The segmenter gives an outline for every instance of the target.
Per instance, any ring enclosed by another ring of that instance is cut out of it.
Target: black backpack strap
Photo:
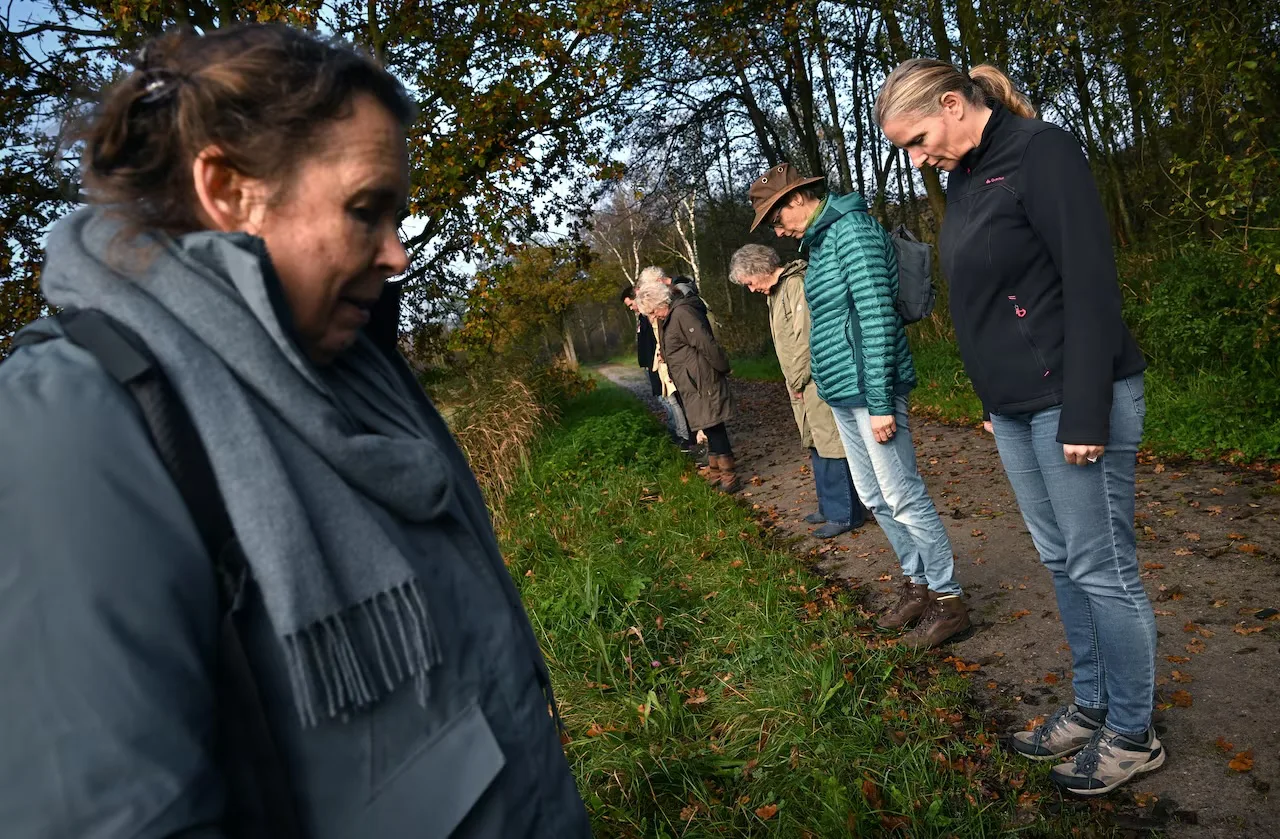
[[[302,836],[295,811],[291,786],[263,708],[261,693],[243,646],[235,616],[250,577],[208,457],[187,410],[142,341],[127,328],[97,310],[76,310],[57,316],[69,340],[94,355],[108,373],[128,390],[140,408],[158,454],[175,482],[215,566],[221,610],[218,686],[219,710],[219,741],[217,745],[228,791],[227,822],[235,837],[276,837],[298,839]]]

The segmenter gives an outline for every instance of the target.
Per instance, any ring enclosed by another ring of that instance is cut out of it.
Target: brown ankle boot
[[[900,587],[899,598],[896,603],[883,611],[877,618],[877,626],[885,630],[905,628],[920,618],[924,613],[930,601],[927,584],[915,584],[908,578],[904,578]]]
[[[901,638],[901,645],[918,649],[926,649],[938,646],[955,635],[969,629],[971,625],[967,608],[959,595],[940,596],[932,591],[928,591],[930,602],[918,625]]]
[[[729,493],[733,493],[740,487],[735,472],[735,463],[734,458],[730,455],[719,455],[719,488],[722,492]]]
[[[720,466],[720,460],[718,455],[709,455],[707,466],[698,466],[698,474],[714,487],[718,486],[721,477]]]

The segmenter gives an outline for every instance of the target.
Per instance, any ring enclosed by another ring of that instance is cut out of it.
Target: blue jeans
[[[1134,524],[1136,453],[1141,439],[1145,409],[1143,375],[1138,374],[1114,383],[1109,438],[1100,461],[1084,466],[1068,464],[1057,438],[1060,406],[1026,415],[990,416],[998,448],[1022,515],[1043,563],[1051,572],[1060,613],[1073,658],[1073,685],[1076,704],[1093,709],[1107,709],[1107,726],[1120,733],[1138,735],[1150,726],[1154,692],[1156,636],[1154,615],[1139,575]]]
[[[895,397],[896,434],[885,444],[876,441],[873,434],[868,409],[832,407],[857,492],[885,534],[898,557],[903,574],[914,583],[927,583],[930,590],[942,595],[961,595],[961,588],[954,578],[953,552],[946,530],[919,474],[910,432],[906,397]]]
[[[684,412],[674,393],[669,397],[661,397],[667,412],[667,423],[669,432],[678,439],[687,441],[692,436],[688,427]]]
[[[839,458],[823,458],[814,447],[809,452],[820,514],[830,522],[860,527],[865,521],[862,504],[855,489],[847,460]]]

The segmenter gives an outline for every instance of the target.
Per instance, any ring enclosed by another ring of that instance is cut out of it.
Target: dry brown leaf
[[[705,703],[710,699],[705,691],[698,688],[687,691],[688,696],[683,704],[688,705],[700,705]]]
[[[600,736],[604,733],[604,729],[597,723],[593,723],[588,729],[586,733],[588,737],[596,737]]]
[[[1165,465],[1162,463],[1157,463],[1154,468],[1154,472],[1157,474],[1163,473],[1165,470]]]
[[[1187,674],[1175,669],[1170,673],[1171,677],[1175,682],[1184,683],[1189,683],[1195,680],[1193,678],[1190,674]]]
[[[1197,542],[1201,540],[1200,534],[1196,532],[1187,532],[1183,535],[1188,541]]]
[[[878,787],[873,779],[869,778],[864,778],[862,782],[862,791],[864,798],[869,806],[874,810],[879,810],[883,808],[883,801]]]
[[[681,809],[680,814],[680,818],[686,822],[691,822],[697,814],[698,810],[697,805],[691,804]]]
[[[1241,543],[1236,545],[1237,548],[1240,552],[1250,554],[1258,554],[1261,550],[1258,545],[1250,543]]]
[[[1246,538],[1243,534],[1233,532],[1226,535],[1229,540],[1237,541],[1242,540]]]
[[[1194,638],[1183,648],[1188,652],[1195,654],[1203,653],[1206,647],[1203,641],[1198,638]]]
[[[1043,683],[1052,685],[1058,683],[1059,678],[1056,674],[1050,673],[1043,677]]]
[[[1190,693],[1184,690],[1178,690],[1173,693],[1171,698],[1175,706],[1180,707],[1191,707],[1193,703],[1193,699]]]
[[[1142,564],[1145,570],[1157,570],[1164,569],[1165,565],[1161,563],[1155,562],[1150,562]]]
[[[1239,635],[1246,636],[1263,631],[1266,628],[1262,626],[1246,627],[1242,623],[1237,625],[1233,628],[1233,632]]]
[[[1038,715],[1026,723],[1024,730],[1031,731],[1045,722],[1045,716],[1042,715]]]
[[[761,819],[766,821],[774,817],[779,809],[776,804],[768,804],[760,807],[755,810],[756,815]]]
[[[1253,752],[1249,750],[1237,754],[1228,764],[1229,768],[1237,772],[1249,772],[1253,767]]]
[[[977,663],[967,663],[959,659],[954,659],[953,664],[957,672],[961,673],[970,672],[974,672],[980,669],[981,665]]]
[[[1175,655],[1164,656],[1168,662],[1175,664],[1186,663],[1192,661],[1191,657]]]
[[[1019,620],[1031,614],[1030,610],[1024,610],[1026,609],[1013,612],[1010,616],[1010,620]]]
[[[1174,616],[1177,614],[1173,611],[1162,609],[1154,609],[1153,611],[1155,615],[1160,616]]]
[[[1160,799],[1154,793],[1142,792],[1134,793],[1134,801],[1137,806],[1141,808],[1145,808],[1153,804]]]
[[[971,532],[971,536],[976,537],[980,537],[984,535],[983,531],[979,529],[972,529]]]
[[[738,559],[730,562],[730,567],[737,568],[741,567],[744,563],[742,559]]]
[[[1220,736],[1217,739],[1214,746],[1221,752],[1225,754],[1233,751],[1234,747],[1233,743]]]
[[[1189,549],[1180,547],[1173,550],[1174,556],[1188,556],[1193,555],[1193,551]]]

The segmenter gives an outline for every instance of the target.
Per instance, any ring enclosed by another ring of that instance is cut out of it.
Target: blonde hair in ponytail
[[[931,115],[941,109],[940,99],[947,92],[958,92],[974,105],[981,105],[987,97],[997,99],[1011,112],[1022,117],[1035,117],[1036,111],[1028,97],[1018,90],[1010,78],[994,66],[986,64],[974,68],[966,75],[949,63],[935,59],[915,58],[903,62],[889,74],[876,99],[874,117],[878,125],[883,126],[885,122],[906,114]]]
[[[1001,70],[990,64],[983,64],[969,70],[969,77],[987,96],[998,100],[1011,112],[1020,117],[1034,118],[1037,113],[1029,98],[1015,86],[1014,82]]]

